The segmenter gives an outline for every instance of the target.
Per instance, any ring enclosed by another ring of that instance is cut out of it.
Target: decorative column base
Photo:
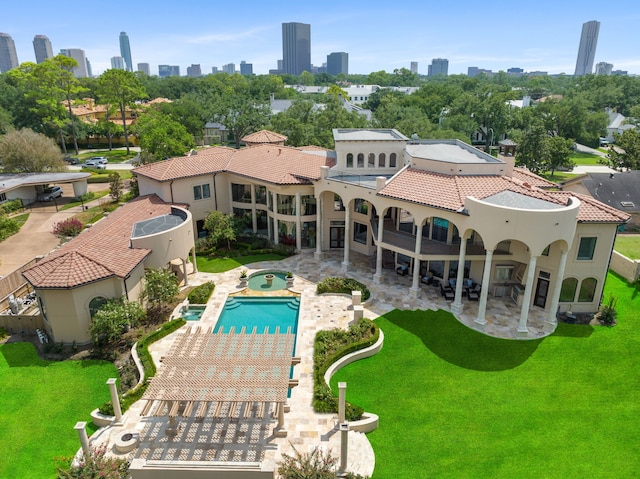
[[[415,288],[411,287],[409,290],[409,297],[414,298],[418,298],[419,288]]]
[[[349,268],[349,266],[352,264],[349,262],[343,262],[341,263],[342,271],[344,272],[348,272]]]
[[[527,327],[522,328],[518,327],[517,330],[518,339],[519,338],[527,338],[528,336],[529,331]]]
[[[451,311],[454,315],[458,316],[463,312],[464,306],[462,303],[454,303],[456,302],[452,303],[450,307]]]
[[[317,260],[321,260],[323,257],[323,253],[321,252],[315,251],[314,254],[314,258]]]
[[[287,437],[288,433],[286,429],[283,427],[275,427],[273,431],[273,435],[278,438],[282,438]]]
[[[544,321],[544,328],[545,332],[549,332],[550,333],[554,332],[557,327],[557,321],[554,321],[548,319]]]
[[[373,276],[373,282],[376,284],[382,284],[383,280],[382,282],[383,275],[381,274],[374,273]]]
[[[478,318],[474,319],[474,324],[480,327],[480,330],[483,330],[485,325],[487,324],[487,322],[485,318]]]

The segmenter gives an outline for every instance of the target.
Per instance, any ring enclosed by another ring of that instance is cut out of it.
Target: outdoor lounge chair
[[[441,281],[440,285],[441,293],[444,298],[448,301],[452,301],[456,298],[454,292],[450,286],[444,287]]]
[[[478,301],[481,290],[481,285],[477,284],[472,287],[467,289],[467,296],[469,300]]]

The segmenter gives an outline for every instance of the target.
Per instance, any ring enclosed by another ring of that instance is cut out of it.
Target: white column
[[[300,252],[302,248],[301,244],[302,238],[301,239],[302,234],[301,221],[301,195],[297,191],[295,200],[296,202],[295,212],[296,214],[296,250]]]
[[[347,470],[348,454],[348,437],[349,427],[348,423],[343,423],[339,425],[341,437],[341,444],[340,451],[341,449],[340,458],[340,462],[339,473],[343,473]]]
[[[342,265],[342,270],[346,272],[350,264],[349,256],[350,250],[350,236],[351,236],[350,232],[351,228],[350,223],[350,205],[348,204],[345,209],[345,236],[344,253]]]
[[[382,246],[383,238],[384,218],[382,212],[379,212],[378,223],[376,258],[376,271],[374,275],[374,283],[381,283],[382,276],[383,254],[383,250]]]
[[[422,230],[422,226],[420,223],[416,228],[416,234],[414,252],[412,285],[410,289],[410,295],[416,298],[419,290],[420,278],[419,274],[420,272],[420,262],[419,257],[421,250]]]
[[[550,307],[549,315],[545,323],[553,328],[557,325],[557,312],[559,301],[564,275],[568,253],[567,251],[562,251],[555,284],[552,296],[552,299]]]
[[[183,271],[185,282],[185,286],[189,286],[188,272],[187,269],[187,260],[184,258],[182,258],[182,263]]]
[[[274,210],[273,224],[274,238],[274,244],[277,245],[279,244],[279,240],[278,233],[279,235],[278,225],[278,221]]]
[[[533,287],[536,266],[537,260],[537,256],[532,255],[529,263],[525,288],[519,323],[517,330],[519,334],[525,335],[528,333],[527,322]]]
[[[257,221],[256,202],[255,185],[251,183],[250,187],[251,199],[251,203],[252,225],[252,230],[254,234],[257,233]]]
[[[338,382],[339,396],[339,403],[338,420],[339,424],[345,423],[346,396],[347,383],[345,382]]]
[[[462,301],[462,292],[464,288],[463,279],[464,281],[464,268],[466,253],[466,246],[467,242],[465,238],[461,238],[461,242],[458,263],[458,269],[456,279],[455,298],[451,308],[455,314],[460,314],[463,308]]]
[[[89,460],[91,454],[88,437],[86,431],[86,422],[77,422],[74,428],[78,433],[85,460]]]
[[[316,259],[320,259],[322,255],[322,251],[321,242],[323,237],[322,232],[323,231],[322,226],[323,216],[322,207],[321,194],[316,197],[316,249],[314,255]]]
[[[487,250],[486,253],[485,262],[478,309],[478,314],[474,322],[480,325],[485,325],[487,322],[485,318],[488,291],[490,286],[489,284],[492,262],[493,250]]]
[[[198,273],[198,270],[196,258],[196,251],[194,246],[191,251],[192,256],[193,270],[194,273]]]
[[[109,387],[112,405],[114,410],[115,420],[116,423],[122,423],[122,415],[120,403],[116,384],[117,378],[109,378],[106,383]]]

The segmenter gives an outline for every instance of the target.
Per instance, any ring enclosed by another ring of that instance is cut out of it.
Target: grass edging
[[[156,371],[156,367],[148,348],[148,346],[170,334],[186,324],[186,320],[180,318],[169,321],[161,327],[145,336],[136,343],[135,348],[140,364],[136,364],[140,371],[140,380],[136,386],[121,396],[121,409],[123,413],[134,403],[141,398],[147,388],[149,379],[155,375]],[[113,416],[113,404],[109,401],[99,408],[99,413]],[[141,371],[140,366],[143,366]]]

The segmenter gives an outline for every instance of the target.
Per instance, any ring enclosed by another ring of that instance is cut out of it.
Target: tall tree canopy
[[[145,162],[149,162],[158,161],[168,157],[181,156],[195,146],[194,140],[192,136],[183,125],[171,119],[171,117],[156,110],[151,110],[141,115],[132,130],[138,135]]]
[[[0,138],[0,156],[2,163],[5,172],[25,173],[59,171],[64,171],[66,167],[63,161],[63,156],[59,148],[53,140],[40,133],[37,133],[29,129],[11,130]]]

